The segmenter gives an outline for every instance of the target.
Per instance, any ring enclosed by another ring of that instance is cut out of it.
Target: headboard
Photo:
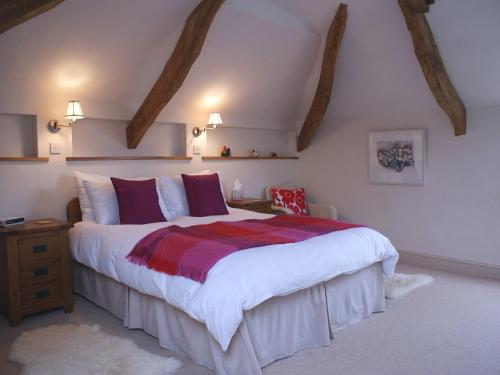
[[[66,209],[67,215],[67,221],[72,224],[82,221],[82,213],[80,207],[79,199],[78,198],[74,198],[69,201],[69,202]]]

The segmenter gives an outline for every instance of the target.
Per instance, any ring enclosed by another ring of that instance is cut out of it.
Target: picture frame
[[[427,151],[426,142],[426,129],[410,129],[408,130],[374,131],[369,133],[369,182],[373,184],[388,184],[411,185],[424,186],[426,183],[426,172],[427,164],[426,155]]]

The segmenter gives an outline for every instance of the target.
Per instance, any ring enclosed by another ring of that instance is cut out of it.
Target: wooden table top
[[[228,204],[235,204],[239,205],[252,204],[258,203],[265,204],[272,202],[272,201],[266,199],[252,198],[244,198],[240,200],[234,200],[232,199],[227,201]]]
[[[64,221],[59,220],[52,218],[48,219],[30,220],[23,224],[16,225],[8,227],[0,227],[0,236],[4,235],[14,235],[21,234],[42,232],[46,231],[64,229],[70,229],[73,225]],[[36,222],[41,221],[50,221],[50,223],[44,224],[39,224]]]

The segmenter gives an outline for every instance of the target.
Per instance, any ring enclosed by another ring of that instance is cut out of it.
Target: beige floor
[[[362,322],[339,333],[329,347],[305,351],[283,360],[277,361],[263,370],[265,375],[285,374],[290,375],[371,374],[402,374],[406,375],[429,374],[435,375],[484,374],[500,374],[500,282],[485,280],[401,265],[398,272],[414,273],[418,272],[432,274],[436,281],[429,286],[421,288],[408,295],[387,304],[387,311]],[[142,348],[156,354],[175,355],[158,347],[157,340],[141,331],[132,331],[123,327],[121,322],[103,310],[75,295],[75,312],[71,314],[56,311],[27,318],[20,327],[10,328],[5,318],[0,316],[0,374],[19,374],[19,368],[6,360],[10,345],[22,331],[51,324],[80,323],[100,324],[106,332],[119,336],[131,338]],[[178,375],[191,375],[214,374],[209,370],[195,365],[187,359],[176,356],[186,364]]]

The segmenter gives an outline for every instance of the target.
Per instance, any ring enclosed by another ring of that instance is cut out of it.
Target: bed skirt
[[[288,295],[271,298],[251,310],[245,311],[243,320],[228,349],[225,353],[203,324],[193,319],[182,311],[155,297],[143,294],[76,262],[73,268],[73,289],[79,294],[123,320],[125,326],[131,329],[140,329],[157,338],[161,347],[186,356],[199,365],[215,370],[218,375],[249,375],[262,374],[261,368],[279,359],[287,357],[301,350],[329,345],[336,332],[359,321],[385,309],[384,289],[381,264],[377,263],[351,274],[339,276],[329,281]]]

